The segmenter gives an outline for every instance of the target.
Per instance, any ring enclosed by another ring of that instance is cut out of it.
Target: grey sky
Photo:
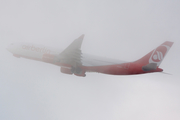
[[[41,119],[46,120],[55,120],[59,119],[64,120],[136,120],[180,120],[180,79],[179,71],[180,51],[180,13],[180,0],[149,0],[145,1],[139,0],[115,0],[111,1],[97,0],[78,0],[74,1],[70,0],[53,0],[49,1],[45,0],[0,0],[0,52],[1,56],[0,63],[0,120],[37,120]],[[133,61],[143,56],[167,40],[175,42],[168,54],[160,66],[165,71],[174,75],[168,75],[157,73],[134,76],[114,76],[95,73],[87,73],[87,77],[84,78],[62,74],[59,67],[53,65],[25,59],[18,59],[12,56],[6,49],[9,44],[15,42],[29,42],[59,48],[65,48],[75,39],[82,34],[85,34],[82,51],[86,53],[112,58],[129,61]]]

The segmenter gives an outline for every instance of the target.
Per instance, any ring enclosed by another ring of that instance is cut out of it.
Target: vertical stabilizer
[[[173,44],[173,42],[167,41],[165,42],[155,49],[140,59],[134,62],[136,63],[144,65],[147,65],[152,63],[157,65],[158,66],[160,65],[163,60]]]

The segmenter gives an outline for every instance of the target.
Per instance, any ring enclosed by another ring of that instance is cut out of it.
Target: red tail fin
[[[173,44],[173,42],[167,41],[165,42],[161,45],[146,55],[140,59],[134,62],[139,64],[146,65],[152,63],[156,63],[158,67],[160,65],[167,53]]]

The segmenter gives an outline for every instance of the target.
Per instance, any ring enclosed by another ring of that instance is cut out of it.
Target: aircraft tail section
[[[134,62],[142,65],[144,65],[142,66],[150,64],[152,66],[156,65],[158,67],[161,63],[170,49],[173,44],[173,42],[167,41],[165,42],[155,49],[153,50],[149,53],[140,59]]]

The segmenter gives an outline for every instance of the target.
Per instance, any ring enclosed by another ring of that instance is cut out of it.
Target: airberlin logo
[[[157,63],[159,65],[163,59],[170,48],[170,47],[166,45],[162,45],[160,46],[156,49],[154,50],[149,60],[149,63]]]
[[[163,60],[164,57],[162,52],[158,51],[157,50],[153,56],[152,60],[156,62],[161,62],[159,61]]]
[[[36,47],[32,45],[24,45],[23,44],[22,49],[29,50],[42,53],[50,54],[51,51],[48,49],[44,47],[45,48]]]

